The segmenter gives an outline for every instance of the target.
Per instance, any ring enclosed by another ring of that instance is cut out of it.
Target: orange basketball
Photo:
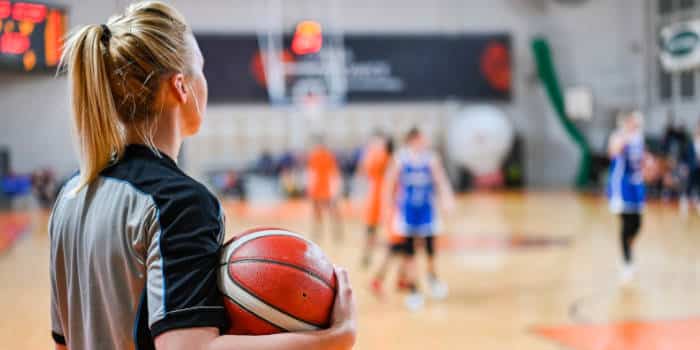
[[[333,265],[316,244],[295,233],[286,230],[274,228],[259,228],[247,231],[226,243],[222,251],[222,265],[219,271],[219,287],[225,298],[224,302],[229,316],[230,326],[227,333],[241,335],[262,335],[286,332],[308,331],[328,328],[336,293],[336,280]]]

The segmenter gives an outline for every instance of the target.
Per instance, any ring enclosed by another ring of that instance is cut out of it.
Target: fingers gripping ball
[[[248,335],[262,335],[286,332],[309,331],[327,328],[330,324],[337,287],[334,267],[317,245],[301,236],[287,230],[271,228],[259,228],[245,232],[225,244],[222,251],[222,262],[219,272],[219,287],[225,298],[224,302],[229,316],[230,326],[227,334]]]

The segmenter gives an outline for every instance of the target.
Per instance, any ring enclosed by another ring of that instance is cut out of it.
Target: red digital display
[[[28,51],[30,47],[30,42],[29,37],[25,36],[20,33],[16,32],[6,33],[0,37],[0,52],[6,54],[12,54],[17,55],[22,54]]]
[[[0,20],[4,19],[9,17],[11,13],[11,5],[9,1],[4,1],[0,0]]]
[[[48,6],[44,4],[22,1],[0,0],[0,56],[4,56],[0,68],[8,68],[29,71],[56,67],[59,62],[63,45],[62,40],[65,34],[66,22],[65,10]]]
[[[298,24],[292,41],[291,47],[293,52],[298,55],[302,55],[318,53],[322,48],[323,43],[322,28],[318,22],[312,21],[303,21]]]
[[[42,4],[36,4],[23,2],[15,3],[12,9],[12,18],[17,21],[27,21],[35,24],[43,22],[46,18],[47,11],[47,7]]]

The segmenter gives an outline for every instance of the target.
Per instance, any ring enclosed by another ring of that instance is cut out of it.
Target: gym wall
[[[513,49],[513,97],[510,102],[496,104],[509,115],[518,131],[525,138],[526,178],[530,186],[560,187],[570,185],[576,166],[576,149],[557,122],[535,77],[529,42],[534,35],[543,34],[549,38],[563,86],[586,85],[594,91],[596,106],[596,120],[584,129],[591,138],[603,138],[609,131],[610,110],[621,105],[634,106],[644,104],[646,75],[644,50],[646,9],[638,0],[596,0],[576,7],[551,3],[543,8],[527,6],[527,2],[516,0],[381,0],[344,0],[336,2],[341,5],[341,26],[346,32],[445,33],[503,31],[511,33]],[[64,78],[0,73],[0,104],[5,107],[0,116],[0,144],[6,144],[12,149],[14,170],[24,172],[43,166],[53,166],[60,173],[67,173],[76,167],[70,132],[68,89]],[[284,111],[261,105],[230,104],[210,106],[202,134],[189,141],[186,147],[186,165],[190,170],[206,171],[206,168],[245,162],[253,158],[259,150],[268,145],[273,149],[285,147],[279,136],[285,133],[274,120],[284,120]],[[376,126],[407,125],[417,119],[439,139],[444,121],[457,106],[438,102],[421,103],[401,103],[359,104],[327,114],[334,138],[349,146],[358,143]],[[200,6],[198,1],[178,0],[172,2],[185,14],[194,29],[209,32],[250,32],[256,29],[260,19],[250,1],[234,0],[205,0],[209,6]],[[71,26],[94,22],[94,18],[105,18],[124,5],[125,1],[103,0],[88,1],[65,0],[54,2],[68,6]],[[550,171],[555,165],[559,169],[571,169]]]

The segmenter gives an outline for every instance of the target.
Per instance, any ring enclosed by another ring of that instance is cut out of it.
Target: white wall
[[[550,4],[536,9],[525,4],[536,0],[335,0],[339,5],[339,25],[348,32],[422,32],[507,31],[514,36],[514,97],[512,102],[501,105],[526,139],[527,172],[528,182],[533,185],[561,186],[570,184],[577,164],[577,151],[556,120],[541,88],[535,78],[529,39],[541,32],[549,38],[562,85],[582,84],[592,87],[596,100],[596,119],[584,127],[593,140],[602,139],[610,126],[609,113],[615,108],[643,103],[645,74],[643,54],[637,49],[644,46],[644,10],[638,0],[591,0],[586,5],[572,7]],[[65,80],[43,76],[0,75],[0,103],[5,107],[0,117],[4,126],[0,132],[0,143],[12,146],[14,167],[21,172],[50,164],[65,172],[76,166],[70,140],[68,97]],[[211,105],[202,134],[187,143],[188,168],[199,169],[243,162],[251,158],[263,146],[257,142],[262,139],[271,148],[280,148],[288,134],[281,126],[287,119],[285,111],[250,105]],[[348,144],[356,142],[377,124],[390,126],[400,123],[400,129],[415,120],[421,120],[439,136],[440,126],[451,108],[441,103],[352,105],[345,109],[328,113],[328,120],[335,139]],[[252,32],[260,23],[260,1],[224,0],[173,0],[174,4],[184,13],[195,30],[230,32],[239,31]],[[71,24],[100,23],[112,12],[123,4],[124,0],[63,0],[71,9]],[[287,21],[291,22],[305,11],[314,11],[313,1],[284,0],[290,10]]]
[[[52,75],[32,75],[8,73],[0,73],[0,113],[0,145],[8,145],[11,151],[12,165],[16,172],[28,172],[41,167],[52,167],[62,174],[68,174],[78,168],[71,136],[71,121],[67,82],[65,78],[56,78]],[[108,17],[114,10],[114,5],[106,1],[63,0],[51,2],[69,7],[71,25],[92,23]]]
[[[651,87],[649,90],[647,114],[647,128],[650,133],[661,136],[669,121],[668,116],[672,110],[674,118],[673,122],[677,125],[686,127],[690,130],[695,129],[700,121],[700,70],[696,69],[692,73],[695,77],[695,96],[691,98],[681,96],[680,89],[680,72],[672,73],[672,98],[667,101],[661,101],[656,88],[658,84],[658,59],[659,51],[655,44],[646,48],[649,55],[648,62],[652,63],[649,65]],[[670,24],[696,19],[700,17],[700,3],[696,3],[694,9],[674,10],[671,14],[657,15],[658,0],[645,0],[650,10],[646,36],[651,40],[658,38],[660,30]]]

